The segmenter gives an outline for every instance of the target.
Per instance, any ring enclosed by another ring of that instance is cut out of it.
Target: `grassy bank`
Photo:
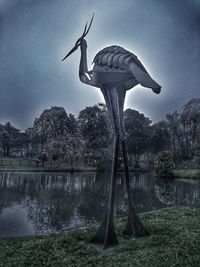
[[[71,172],[92,171],[97,172],[95,171],[103,172],[110,171],[111,169],[111,162],[106,162],[106,161],[96,166],[82,165],[78,165],[73,168],[66,162],[52,161],[47,161],[43,162],[40,160],[32,158],[12,157],[0,157],[0,171],[9,172],[28,172],[26,171],[33,172]],[[150,170],[148,167],[144,166],[140,167],[142,168],[132,168],[134,167],[129,168],[129,171],[142,172],[149,172]],[[119,173],[120,172],[124,171],[124,168],[118,168]]]
[[[12,157],[0,157],[0,171],[8,172],[28,172],[26,171],[33,172],[62,172],[83,171],[96,171],[96,167],[88,166],[78,166],[74,167],[73,169],[71,165],[70,165],[65,162],[53,161],[47,161],[43,162],[40,160],[32,158]]]
[[[175,177],[180,178],[184,178],[199,179],[200,177],[200,169],[176,169],[178,170],[174,170],[174,173]]]
[[[163,267],[176,266],[185,267],[200,266],[200,210],[187,208],[172,208],[141,215],[144,223],[152,233],[150,237],[133,240],[124,240],[121,234],[125,221],[122,219],[118,221],[117,230],[119,237],[120,245],[114,248],[103,251],[99,251],[87,243],[96,230],[94,227],[83,230],[79,230],[66,234],[55,235],[46,237],[11,239],[5,239],[0,241],[0,266],[4,267],[11,266],[90,266],[117,266],[152,267]]]

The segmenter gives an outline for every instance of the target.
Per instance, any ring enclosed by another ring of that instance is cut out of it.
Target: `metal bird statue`
[[[141,222],[134,209],[129,179],[128,162],[127,157],[126,138],[124,125],[123,110],[126,91],[132,88],[138,84],[152,89],[154,93],[159,94],[161,90],[161,86],[152,79],[145,68],[136,56],[132,53],[119,46],[114,45],[103,49],[97,53],[93,61],[94,65],[92,70],[88,71],[87,62],[87,43],[85,38],[91,27],[93,21],[94,15],[93,16],[88,27],[86,22],[83,34],[77,41],[71,51],[62,59],[64,60],[80,47],[81,55],[79,70],[79,77],[81,81],[86,84],[100,88],[100,89],[104,96],[114,132],[114,144],[112,168],[110,185],[108,206],[105,217],[97,232],[90,242],[100,244],[105,248],[118,244],[117,238],[114,225],[114,202],[117,166],[119,147],[121,142],[123,155],[125,175],[125,179],[128,198],[128,220],[123,234],[128,237],[141,237],[149,235],[148,231]]]

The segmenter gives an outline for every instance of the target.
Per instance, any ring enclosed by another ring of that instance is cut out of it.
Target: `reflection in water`
[[[11,173],[0,173],[0,236],[11,236],[28,235],[55,232],[80,226],[93,222],[102,220],[107,202],[107,197],[109,186],[109,173],[101,173],[86,172],[68,173]],[[136,211],[141,212],[165,207],[173,205],[186,205],[192,207],[200,207],[200,185],[198,182],[192,183],[186,183],[183,181],[178,181],[155,179],[148,174],[131,173],[131,184]],[[123,173],[118,173],[116,200],[116,215],[121,216],[127,213],[128,202],[125,187]]]
[[[164,204],[168,205],[172,205],[176,204],[176,184],[170,182],[170,180],[164,180],[158,179],[155,183],[155,194],[159,201]]]

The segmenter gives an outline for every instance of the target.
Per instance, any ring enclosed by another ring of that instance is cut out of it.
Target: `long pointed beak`
[[[78,47],[74,46],[76,47],[73,47],[70,51],[62,60],[63,61],[70,55],[75,51],[76,51]]]

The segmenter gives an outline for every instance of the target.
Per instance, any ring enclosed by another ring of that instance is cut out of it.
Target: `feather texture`
[[[103,49],[97,53],[93,61],[96,65],[104,67],[115,68],[122,70],[126,69],[127,65],[131,63],[132,62],[142,69],[143,71],[147,73],[146,69],[136,56],[132,53],[119,46],[110,46]]]

